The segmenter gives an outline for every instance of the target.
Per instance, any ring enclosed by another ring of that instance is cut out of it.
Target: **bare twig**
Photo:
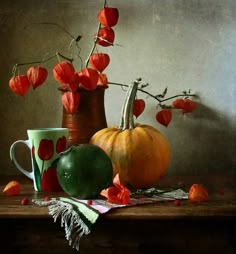
[[[183,92],[182,94],[178,94],[164,99],[160,99],[159,97],[155,96],[152,94],[141,88],[138,88],[138,92],[139,91],[146,94],[151,97],[158,101],[159,103],[163,103],[164,102],[178,97],[191,96],[195,96],[197,95],[189,93]],[[123,87],[128,87],[128,85],[115,82],[110,82],[107,84],[115,85]]]

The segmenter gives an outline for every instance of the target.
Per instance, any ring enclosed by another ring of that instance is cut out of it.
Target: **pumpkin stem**
[[[121,119],[119,127],[120,130],[133,129],[134,129],[133,110],[133,106],[138,88],[139,82],[140,84],[141,79],[140,78],[136,80],[131,84],[130,83],[128,90],[127,89],[125,100],[122,108],[122,112]]]

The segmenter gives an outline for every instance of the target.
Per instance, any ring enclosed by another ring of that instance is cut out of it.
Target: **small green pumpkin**
[[[113,176],[113,170],[111,161],[107,154],[99,147],[95,145],[89,144],[82,144],[77,146],[73,146],[63,153],[60,158],[57,165],[57,173],[59,182],[62,188],[65,192],[71,196],[77,197],[83,199],[90,199],[97,198],[102,190],[108,187],[112,184]]]

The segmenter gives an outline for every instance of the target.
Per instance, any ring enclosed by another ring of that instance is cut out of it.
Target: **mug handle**
[[[30,172],[26,170],[22,167],[20,165],[17,161],[15,157],[15,148],[17,144],[22,143],[26,145],[30,150],[31,148],[31,144],[30,140],[20,140],[16,141],[11,145],[10,150],[10,158],[18,170],[20,170],[24,175],[33,180],[34,179],[33,172],[34,171]]]

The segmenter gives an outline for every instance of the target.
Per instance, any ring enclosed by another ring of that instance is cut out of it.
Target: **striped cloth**
[[[146,193],[156,193],[153,195],[136,195],[130,198],[130,203],[127,205],[120,205],[108,203],[107,201],[102,199],[88,200],[83,200],[71,197],[63,197],[53,198],[48,201],[37,199],[32,200],[33,203],[40,206],[47,206],[49,210],[49,214],[53,217],[55,222],[60,218],[61,225],[65,230],[65,236],[68,241],[70,246],[78,251],[79,251],[79,245],[81,237],[90,233],[92,229],[92,227],[95,223],[100,215],[109,212],[111,209],[146,204],[161,201],[179,200],[184,199],[188,199],[188,193],[187,193],[181,189],[177,189],[169,191],[163,191],[152,188],[147,190],[146,189]]]

